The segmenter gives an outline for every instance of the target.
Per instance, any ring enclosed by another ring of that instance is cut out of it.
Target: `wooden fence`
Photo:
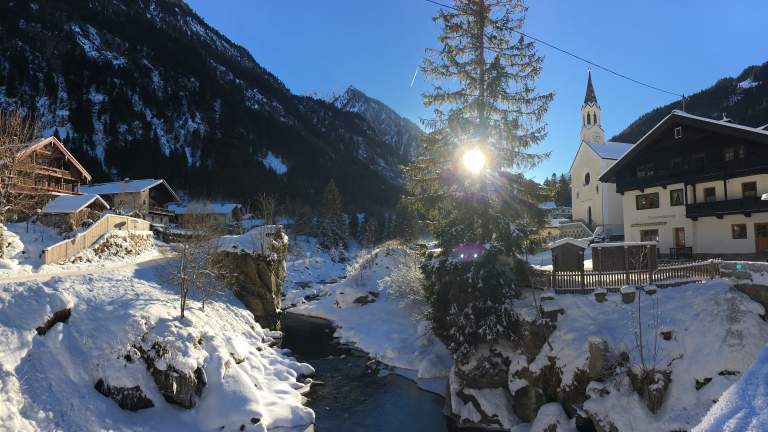
[[[73,238],[61,241],[44,249],[42,253],[42,263],[47,264],[60,263],[67,260],[93,245],[104,235],[113,231],[150,231],[150,223],[140,219],[119,215],[108,214],[101,218],[85,231],[78,234]]]
[[[720,260],[708,260],[686,264],[661,266],[654,270],[623,271],[607,272],[586,271],[580,272],[553,272],[537,271],[532,276],[534,286],[538,288],[553,288],[557,291],[570,292],[581,291],[590,292],[597,288],[618,289],[626,285],[668,284],[683,281],[693,282],[706,280],[720,276]]]

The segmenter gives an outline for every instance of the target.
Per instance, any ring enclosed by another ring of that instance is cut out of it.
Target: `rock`
[[[530,385],[527,385],[514,392],[512,396],[513,402],[513,412],[522,422],[530,422],[534,420],[540,408],[546,401],[544,394],[540,389]]]
[[[671,329],[661,329],[659,333],[665,341],[669,341],[672,340],[673,335],[674,331]]]
[[[712,381],[712,377],[706,377],[701,380],[697,379],[695,381],[695,387],[697,391],[699,390],[708,384]]]
[[[207,385],[207,378],[204,369],[198,367],[192,372],[181,371],[169,364],[163,369],[156,367],[155,360],[163,358],[167,350],[156,341],[149,350],[145,350],[141,345],[134,345],[134,347],[139,353],[165,400],[170,403],[189,409],[194,407],[197,402],[197,398],[202,395],[203,388]]]
[[[577,410],[574,416],[574,421],[577,431],[582,432],[596,432],[597,430],[592,420],[587,413],[582,410]]]
[[[629,285],[622,287],[620,291],[622,296],[622,301],[626,304],[633,303],[636,297],[636,287]]]
[[[472,367],[468,369],[457,364],[456,373],[463,387],[480,389],[506,387],[509,377],[509,360],[500,353],[493,351],[488,354],[482,356],[475,360]]]
[[[646,286],[643,290],[647,295],[655,295],[657,292],[657,287],[654,285],[648,285],[650,286]]]
[[[603,288],[598,288],[593,292],[596,301],[600,303],[602,303],[606,301],[607,297],[607,291]]]
[[[234,275],[232,284],[236,296],[254,316],[255,320],[264,328],[279,329],[281,314],[281,296],[285,275],[285,267],[284,262],[287,251],[287,242],[276,241],[272,243],[269,256],[256,255],[242,251],[221,251],[218,256],[230,274]],[[279,231],[274,235],[282,237],[283,233]]]
[[[586,409],[588,416],[592,423],[592,425],[597,432],[620,432],[618,428],[609,420],[602,418],[597,414]]]
[[[587,370],[589,378],[592,380],[603,378],[608,367],[607,357],[609,353],[609,347],[606,341],[597,337],[591,337],[588,341],[588,359]]]
[[[717,373],[720,376],[735,376],[740,374],[740,372],[739,371],[729,370],[723,370]]]
[[[39,336],[44,336],[54,325],[58,323],[62,323],[67,322],[71,315],[71,308],[66,308],[54,312],[52,316],[42,325],[36,328],[36,331]]]
[[[763,285],[759,285],[750,283],[737,283],[733,285],[733,288],[747,295],[751,299],[756,302],[760,304],[768,311],[768,287]]]
[[[658,369],[629,368],[627,372],[630,378],[631,383],[636,392],[643,398],[649,411],[655,414],[662,406],[667,389],[671,380],[671,371]]]
[[[530,428],[530,432],[562,432],[566,430],[570,430],[570,421],[560,403],[556,402],[553,402],[542,405],[539,409],[537,415]]]
[[[153,401],[146,396],[140,386],[124,387],[113,386],[106,384],[103,379],[99,379],[96,383],[94,387],[101,394],[115,401],[119,407],[125,410],[134,411],[154,407]]]
[[[376,300],[368,295],[368,294],[354,298],[353,303],[363,305],[374,303]]]

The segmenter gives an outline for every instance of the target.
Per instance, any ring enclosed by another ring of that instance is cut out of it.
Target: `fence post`
[[[625,285],[629,285],[630,283],[629,269],[628,254],[629,250],[627,246],[624,246],[624,261],[625,269],[624,267],[625,273]]]
[[[585,272],[583,268],[582,268],[580,272],[580,281],[581,289],[585,289],[586,288],[585,281]]]

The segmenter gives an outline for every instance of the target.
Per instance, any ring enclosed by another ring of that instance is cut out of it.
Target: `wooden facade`
[[[587,244],[578,240],[568,239],[563,239],[549,245],[550,251],[551,249],[553,270],[555,272],[584,272],[584,255]]]
[[[19,153],[14,184],[12,190],[17,193],[32,194],[48,194],[52,193],[79,194],[81,184],[90,182],[91,176],[85,169],[63,145],[56,137],[49,137],[29,144]]]

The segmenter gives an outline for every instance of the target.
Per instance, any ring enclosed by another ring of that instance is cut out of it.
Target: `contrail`
[[[412,87],[414,83],[419,70],[419,68],[417,67],[412,79],[412,80],[410,84],[409,88],[413,88]]]

